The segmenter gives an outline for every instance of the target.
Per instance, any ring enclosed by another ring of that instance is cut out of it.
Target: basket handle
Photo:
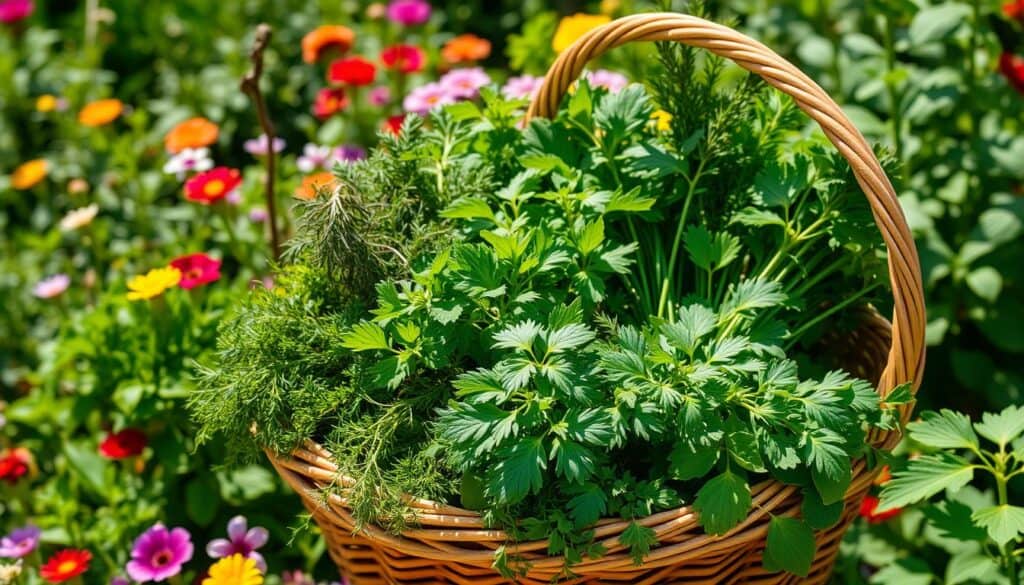
[[[792,97],[801,109],[818,123],[823,132],[851,166],[857,181],[866,195],[888,250],[888,264],[894,299],[892,323],[892,343],[878,387],[883,396],[900,384],[911,382],[915,393],[920,384],[924,361],[924,336],[926,320],[921,273],[916,247],[893,187],[864,137],[825,91],[795,66],[761,43],[728,27],[689,15],[673,13],[646,13],[623,17],[590,31],[561,53],[549,70],[527,113],[527,121],[534,116],[554,117],[563,96],[572,82],[577,79],[588,62],[610,49],[634,41],[676,41],[711,51],[762,77],[766,82]],[[909,409],[904,409],[904,417],[909,416]]]

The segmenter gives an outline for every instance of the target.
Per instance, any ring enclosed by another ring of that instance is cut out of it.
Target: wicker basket
[[[869,202],[889,252],[888,260],[894,298],[892,325],[875,313],[868,313],[856,334],[833,339],[832,353],[843,355],[848,370],[875,381],[882,394],[907,381],[917,388],[923,368],[925,318],[920,270],[916,249],[893,189],[867,142],[831,98],[805,74],[765,46],[729,28],[691,16],[667,13],[653,13],[622,18],[588,33],[557,58],[529,110],[528,116],[553,116],[566,90],[588,62],[608,49],[633,41],[677,41],[709,50],[739,64],[790,96],[820,127],[850,164]],[[484,585],[509,582],[491,568],[495,548],[508,544],[506,551],[529,561],[529,572],[519,583],[542,585],[559,576],[564,559],[546,556],[547,540],[510,544],[504,531],[486,529],[477,513],[434,502],[410,498],[419,526],[397,536],[370,525],[357,532],[342,491],[324,489],[345,484],[326,449],[310,442],[287,457],[269,455],[278,472],[294,488],[323,531],[331,557],[354,585],[450,583]],[[853,467],[854,481],[846,496],[845,510],[839,525],[817,534],[818,547],[810,574],[805,578],[763,570],[762,557],[770,515],[798,515],[801,498],[797,488],[768,480],[752,487],[754,505],[748,518],[724,536],[705,535],[692,508],[684,507],[657,514],[639,521],[655,531],[659,543],[638,567],[617,539],[629,523],[615,518],[599,522],[595,536],[607,547],[607,555],[574,565],[575,583],[823,583],[828,580],[843,533],[853,518],[876,473],[859,460]],[[877,446],[892,447],[898,434],[877,432],[870,437]],[[902,414],[904,422],[911,412],[908,406]]]

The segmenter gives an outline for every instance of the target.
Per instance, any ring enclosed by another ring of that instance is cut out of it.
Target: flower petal
[[[216,539],[209,542],[206,548],[207,555],[213,558],[222,558],[228,556],[234,552],[234,547],[232,543],[225,539]]]
[[[243,516],[239,515],[232,518],[228,523],[227,528],[227,532],[229,540],[234,543],[241,542],[245,537],[247,529],[247,519]]]
[[[246,544],[253,550],[257,549],[265,545],[269,539],[269,535],[267,529],[260,527],[253,527],[246,532],[245,540]]]

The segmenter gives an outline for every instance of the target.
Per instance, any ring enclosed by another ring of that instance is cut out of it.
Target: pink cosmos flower
[[[7,23],[13,23],[24,19],[30,16],[34,11],[35,6],[33,0],[0,0],[0,22]]]
[[[457,102],[455,97],[448,88],[437,82],[432,82],[415,89],[408,94],[403,101],[403,108],[407,111],[423,115],[436,107]]]
[[[452,70],[441,77],[438,82],[441,86],[445,88],[451,96],[457,99],[463,98],[468,99],[474,98],[479,94],[479,89],[489,84],[492,81],[482,68],[477,67]]]
[[[501,90],[502,94],[509,99],[533,98],[540,89],[543,82],[543,78],[526,74],[509,78]]]
[[[33,288],[33,295],[42,299],[48,299],[56,297],[66,291],[70,284],[70,277],[64,273],[59,273],[39,281]]]
[[[390,89],[386,86],[379,86],[374,88],[369,92],[368,99],[371,104],[378,107],[386,105],[391,102],[391,96]]]
[[[262,134],[255,139],[245,140],[243,147],[246,152],[255,156],[262,156],[267,155],[270,149],[269,140],[266,134]],[[280,153],[286,146],[285,140],[279,137],[275,137],[273,141],[273,153]]]
[[[319,145],[312,143],[307,143],[303,149],[303,153],[296,161],[297,168],[303,173],[306,174],[318,169],[328,169],[333,161],[333,155],[331,147],[326,145]]]
[[[24,558],[34,551],[38,545],[41,533],[38,527],[31,525],[13,530],[10,534],[0,538],[0,558]]]
[[[429,3],[424,0],[392,0],[387,7],[387,13],[388,19],[397,24],[408,26],[413,26],[422,24],[429,20],[431,13],[431,7]]]
[[[591,86],[596,88],[599,87],[607,89],[610,93],[615,93],[626,87],[629,83],[628,79],[623,75],[619,73],[603,69],[599,69],[588,73],[587,78]]]
[[[228,539],[216,539],[208,543],[206,551],[211,558],[221,558],[230,556],[234,554],[239,554],[254,561],[261,572],[266,572],[266,564],[262,555],[255,551],[267,543],[269,536],[268,531],[262,527],[248,528],[247,519],[243,516],[236,516],[228,522],[227,529]]]
[[[144,583],[148,581],[164,581],[179,574],[183,564],[192,559],[194,549],[189,532],[183,528],[174,528],[169,530],[161,524],[156,524],[135,540],[131,554],[132,559],[126,564],[126,571],[133,580]]]

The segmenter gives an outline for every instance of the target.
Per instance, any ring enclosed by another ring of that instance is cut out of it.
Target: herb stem
[[[877,282],[866,287],[857,293],[819,313],[813,318],[806,322],[793,332],[789,336],[785,349],[787,353],[794,343],[809,329],[818,323],[828,318],[856,301],[864,296],[869,292],[880,286],[882,282]]]
[[[679,249],[684,233],[689,210],[692,200],[696,192],[696,188],[708,160],[706,156],[702,156],[699,164],[692,178],[688,180],[689,185],[680,217],[677,226],[669,259],[668,269],[663,276],[662,285],[658,303],[657,317],[663,317],[665,306],[668,298],[670,283],[678,259]]]

